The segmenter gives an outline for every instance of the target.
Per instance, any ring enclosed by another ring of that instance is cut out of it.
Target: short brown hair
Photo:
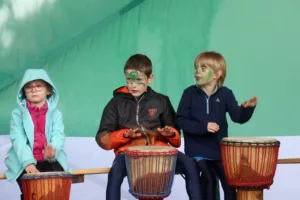
[[[138,71],[143,72],[148,78],[152,73],[152,63],[150,59],[145,55],[141,54],[135,54],[130,57],[125,64],[124,68],[124,72],[129,69]]]
[[[212,51],[207,51],[199,54],[196,58],[194,62],[194,66],[196,67],[201,66],[208,66],[212,68],[215,71],[221,70],[222,71],[222,75],[219,78],[218,82],[218,86],[221,87],[223,86],[226,76],[226,62],[223,56],[219,53]]]

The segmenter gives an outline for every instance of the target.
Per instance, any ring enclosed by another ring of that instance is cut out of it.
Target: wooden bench
[[[85,175],[102,174],[107,174],[110,170],[110,168],[93,168],[89,169],[77,169],[73,170],[72,174],[73,176],[72,183],[80,183],[84,182],[84,177]],[[278,159],[278,164],[300,164],[300,158],[289,158],[287,159]],[[4,174],[0,174],[0,179],[6,179],[5,175]]]
[[[90,169],[77,169],[73,170],[72,175],[72,183],[80,183],[84,182],[84,177],[85,175],[102,174],[107,174],[110,170],[110,168],[92,168]],[[6,179],[5,175],[4,174],[0,174],[0,179]]]

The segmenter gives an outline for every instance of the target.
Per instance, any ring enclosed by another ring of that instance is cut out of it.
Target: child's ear
[[[48,99],[51,95],[53,93],[49,91],[48,91],[47,91],[46,95]]]
[[[214,74],[216,75],[214,75],[216,79],[218,79],[222,76],[223,72],[222,70],[217,70]]]
[[[154,76],[152,73],[148,78],[147,82],[148,80],[148,84],[152,83]]]

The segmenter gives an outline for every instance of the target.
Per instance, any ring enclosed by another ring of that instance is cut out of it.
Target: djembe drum
[[[43,172],[39,173],[29,174],[24,174],[21,179],[24,198],[26,200],[69,200],[70,196],[70,192],[72,181],[72,174],[67,172]]]
[[[176,148],[169,146],[135,146],[133,147],[129,147],[124,151],[125,155],[127,175],[129,184],[129,192],[135,197],[140,200],[149,199],[154,200],[162,200],[170,195],[174,177],[178,151]]]
[[[221,144],[222,160],[224,167],[227,180],[229,185],[237,189],[237,200],[263,200],[263,189],[268,189],[273,184],[273,180],[275,173],[277,165],[280,142],[275,139],[269,138],[236,138],[226,138],[222,139]]]

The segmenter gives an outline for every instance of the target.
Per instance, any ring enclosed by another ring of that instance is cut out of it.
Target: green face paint
[[[125,73],[126,79],[127,84],[135,83],[139,85],[145,85],[146,81],[147,81],[147,77],[144,75],[139,75],[137,71],[133,71],[130,73]]]
[[[206,70],[203,70],[201,66],[200,66],[196,68],[196,74],[199,74],[201,78],[200,80],[197,80],[197,84],[199,85],[203,85],[209,82],[213,79],[214,72],[212,68],[208,66],[206,66]]]

